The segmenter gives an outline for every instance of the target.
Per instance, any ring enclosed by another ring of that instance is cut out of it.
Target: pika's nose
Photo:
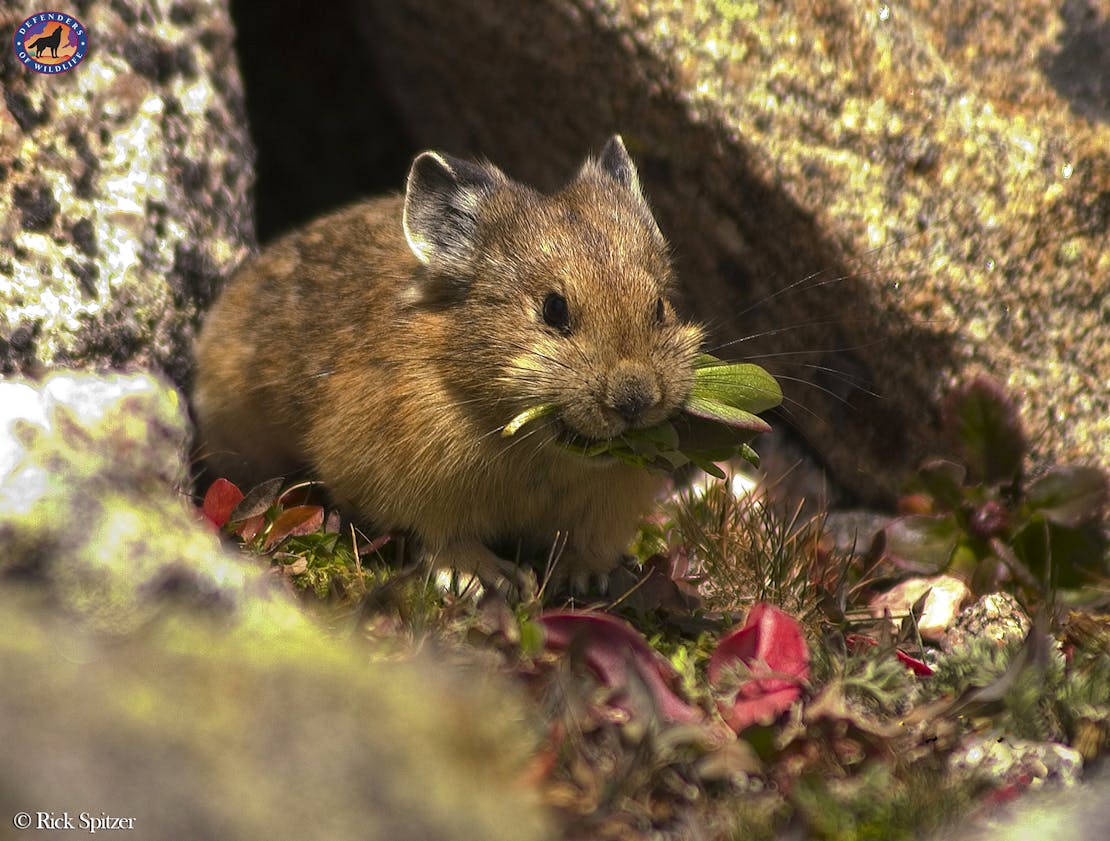
[[[656,379],[650,370],[643,366],[634,363],[620,362],[615,368],[609,380],[608,395],[609,405],[623,417],[625,421],[631,424],[638,420],[641,415],[658,403],[661,396]]]

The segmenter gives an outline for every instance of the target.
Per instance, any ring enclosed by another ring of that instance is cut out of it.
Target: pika
[[[661,489],[662,477],[606,456],[585,458],[566,444],[612,439],[630,428],[653,426],[677,412],[690,392],[703,329],[678,317],[672,304],[673,271],[668,246],[643,195],[634,164],[618,134],[560,191],[548,196],[512,180],[496,167],[432,152],[420,153],[411,166],[404,195],[373,199],[342,209],[282,238],[236,272],[209,314],[198,341],[194,410],[214,474],[248,482],[305,469],[323,482],[334,501],[363,524],[412,534],[431,563],[491,576],[507,567],[494,548],[517,546],[543,553],[559,539],[563,546],[555,575],[577,587],[605,578],[619,563],[639,523]],[[554,404],[556,411],[507,438],[499,434],[511,419],[536,404]]]

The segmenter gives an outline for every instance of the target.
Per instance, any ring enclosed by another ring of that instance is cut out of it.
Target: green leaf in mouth
[[[613,439],[582,444],[564,444],[567,450],[585,458],[605,454],[631,465],[670,471],[692,462],[714,475],[722,473],[712,463],[739,456],[758,466],[758,457],[747,443],[753,436],[772,429],[758,414],[781,404],[782,393],[778,382],[760,366],[748,363],[731,364],[702,353],[695,361],[695,378],[690,394],[677,416],[652,427],[627,430]],[[554,404],[537,404],[516,415],[502,428],[502,437],[512,437],[526,424],[558,411]]]
[[[694,385],[685,406],[685,410],[700,414],[692,409],[693,405],[708,402],[723,404],[750,414],[756,414],[778,406],[782,400],[782,391],[776,380],[760,366],[748,363],[727,364],[703,354],[696,368]],[[715,360],[711,365],[705,360]]]
[[[736,428],[749,430],[758,433],[771,431],[770,425],[756,415],[731,405],[709,399],[692,397],[688,399],[682,410],[688,414],[714,421]]]

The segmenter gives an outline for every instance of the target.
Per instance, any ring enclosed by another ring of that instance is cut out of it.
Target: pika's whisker
[[[780,374],[777,379],[793,382],[815,389],[824,393],[835,400],[851,408],[855,408],[846,398],[830,389],[819,384],[803,378],[794,377]],[[880,397],[880,395],[867,391],[864,389],[860,389],[873,396]]]

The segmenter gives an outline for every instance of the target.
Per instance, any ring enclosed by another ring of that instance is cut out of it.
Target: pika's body
[[[338,503],[368,525],[414,534],[434,563],[489,573],[500,565],[491,545],[550,546],[559,534],[566,543],[556,572],[576,582],[614,569],[661,484],[658,476],[607,457],[586,458],[568,451],[565,441],[612,439],[628,428],[654,425],[677,411],[690,391],[701,330],[676,318],[669,300],[672,274],[667,248],[639,188],[636,171],[619,137],[612,137],[599,158],[588,160],[568,186],[547,197],[507,178],[499,169],[428,152],[415,159],[404,196],[370,200],[329,215],[278,241],[237,272],[212,310],[199,339],[195,410],[214,472],[247,482],[308,467]],[[500,434],[509,419],[540,403],[555,405],[556,413],[530,423],[509,439]]]

